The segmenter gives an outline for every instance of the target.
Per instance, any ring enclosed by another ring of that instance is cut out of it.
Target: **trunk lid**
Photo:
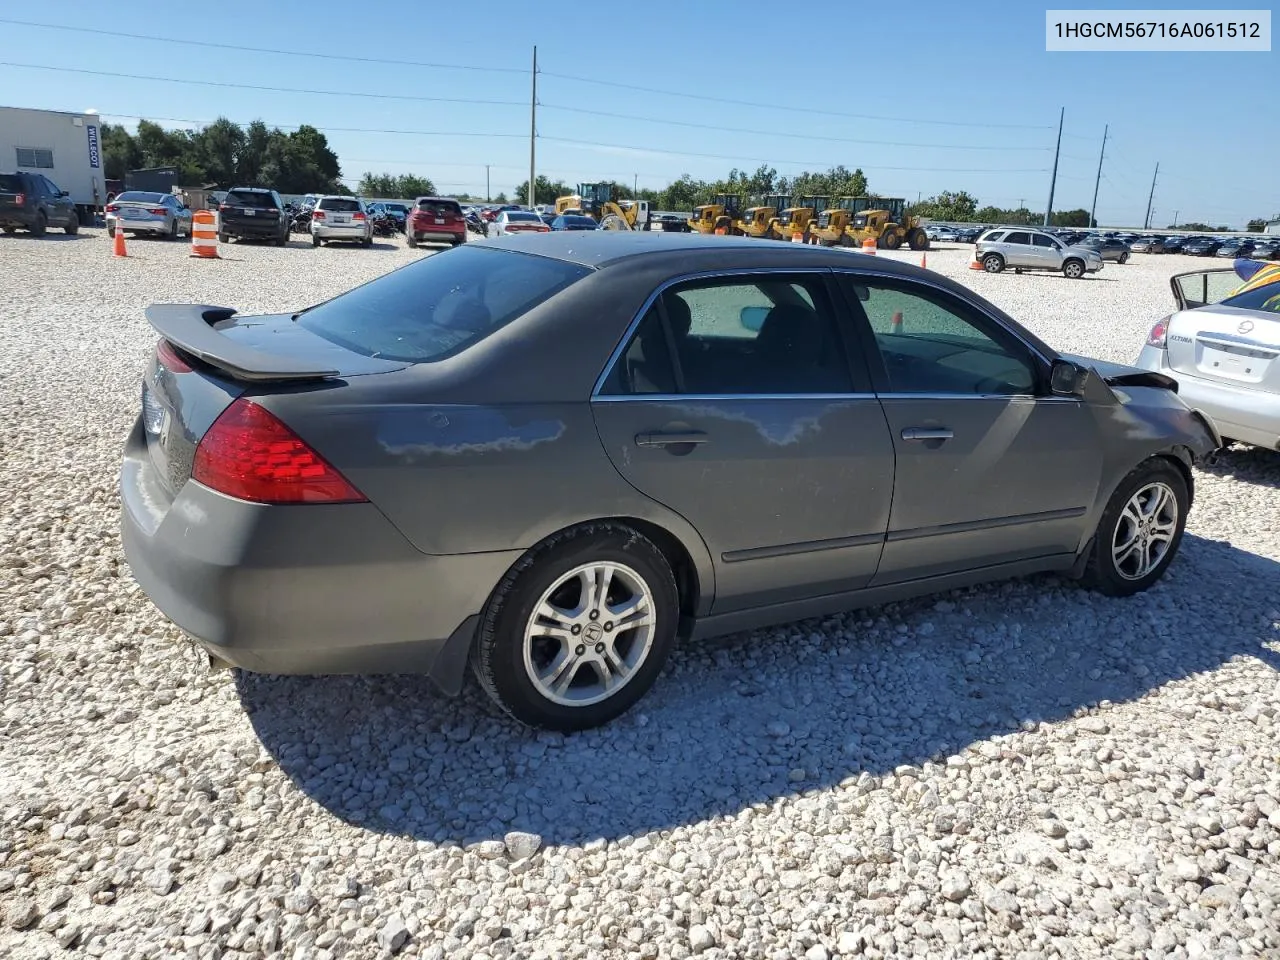
[[[1166,336],[1166,346],[1170,368],[1180,373],[1222,383],[1256,388],[1280,394],[1280,314],[1269,314],[1262,311],[1216,305],[1178,312],[1170,319]]]
[[[149,457],[161,484],[171,494],[175,494],[190,476],[197,445],[220,414],[248,389],[337,379],[401,370],[409,364],[363,356],[345,349],[298,326],[291,315],[237,317],[231,308],[177,304],[149,307],[146,316],[162,338],[144,376],[142,388],[142,415]]]

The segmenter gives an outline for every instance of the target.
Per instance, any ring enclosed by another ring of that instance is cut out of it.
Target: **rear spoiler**
[[[237,314],[235,308],[190,304],[155,304],[145,310],[146,319],[163,338],[182,350],[240,380],[254,381],[308,380],[336,377],[341,373],[336,369],[319,367],[315,364],[289,356],[262,351],[222,335],[212,326]]]

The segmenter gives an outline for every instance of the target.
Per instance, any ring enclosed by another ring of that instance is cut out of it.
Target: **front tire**
[[[1124,253],[1120,255],[1118,262],[1123,265],[1127,263],[1129,259],[1129,253]]]
[[[74,210],[64,228],[66,235],[73,235],[77,234],[80,225],[79,216]]]
[[[663,553],[647,538],[629,527],[608,523],[592,523],[551,536],[516,563],[495,589],[483,612],[471,660],[472,668],[485,691],[502,709],[523,724],[566,732],[601,726],[624,713],[651,688],[674,642],[679,612],[679,599],[674,575]]]
[[[1062,269],[1064,276],[1069,279],[1078,279],[1082,277],[1085,272],[1084,264],[1078,260],[1073,259],[1065,262]]]
[[[929,237],[921,230],[917,228],[909,232],[907,238],[910,249],[914,251],[926,251],[930,249],[931,241]]]
[[[1162,577],[1178,550],[1191,504],[1187,483],[1182,473],[1168,460],[1154,458],[1141,463],[1121,481],[1105,509],[1090,547],[1090,555],[1081,581],[1088,587],[1109,596],[1122,597],[1146,590]]]
[[[882,248],[887,250],[894,251],[901,247],[903,240],[903,235],[896,230],[889,230],[882,234],[881,239]]]

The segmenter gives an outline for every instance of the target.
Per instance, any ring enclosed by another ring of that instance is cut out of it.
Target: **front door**
[[[1075,553],[1082,539],[1087,512],[1095,498],[1102,468],[1094,419],[1081,400],[1048,395],[1046,364],[995,319],[949,293],[922,283],[902,279],[851,277],[851,302],[859,302],[866,317],[865,335],[882,362],[872,368],[896,451],[895,488],[884,553],[874,584],[893,583],[1027,559]]]
[[[888,520],[893,482],[893,446],[880,405],[870,388],[864,363],[850,364],[846,334],[847,314],[836,314],[827,273],[764,273],[688,281],[667,290],[656,300],[617,359],[593,403],[596,424],[610,460],[634,488],[684,517],[700,532],[717,569],[713,614],[845,591],[865,586],[876,572]]]

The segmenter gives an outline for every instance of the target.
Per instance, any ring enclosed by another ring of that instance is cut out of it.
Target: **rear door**
[[[1071,556],[1085,533],[1086,513],[1094,501],[1102,468],[1096,421],[1080,399],[1052,396],[1047,391],[1047,362],[985,312],[944,290],[904,278],[853,274],[846,277],[851,302],[860,306],[873,379],[880,395],[896,453],[894,492],[885,548],[874,585],[901,582],[1035,558]]]
[[[1012,267],[1030,267],[1036,265],[1036,261],[1030,233],[1023,231],[1014,231],[1007,234],[1002,241],[1001,249],[1004,253],[1006,264]]]
[[[616,469],[637,490],[681,515],[697,529],[710,550],[716,568],[715,614],[852,590],[866,585],[876,572],[888,518],[893,481],[893,448],[880,404],[871,391],[861,358],[847,356],[847,313],[837,313],[827,271],[745,274],[685,281],[662,292],[624,345],[592,401],[599,436]]]

